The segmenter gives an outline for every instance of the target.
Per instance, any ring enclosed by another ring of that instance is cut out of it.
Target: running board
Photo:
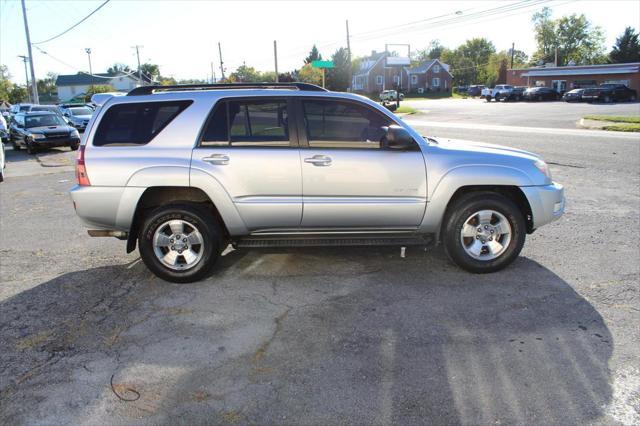
[[[338,235],[334,234],[325,236],[311,235],[307,235],[293,236],[289,235],[277,236],[272,235],[266,236],[250,236],[239,239],[235,242],[234,246],[242,248],[297,247],[321,247],[344,246],[423,246],[430,245],[433,241],[433,236],[426,234],[420,234],[415,236],[399,235],[388,235],[382,234],[362,236],[360,235]]]

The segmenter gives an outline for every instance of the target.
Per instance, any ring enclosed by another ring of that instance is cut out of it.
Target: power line
[[[59,34],[43,41],[31,43],[34,44],[41,44],[46,43],[60,37],[73,29],[85,21],[94,14],[107,4],[111,0],[105,0],[104,2],[89,14],[82,19],[78,22],[66,30]]]

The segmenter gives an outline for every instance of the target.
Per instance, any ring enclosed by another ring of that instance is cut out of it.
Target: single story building
[[[79,95],[85,94],[92,85],[110,85],[117,91],[127,92],[139,86],[140,86],[137,76],[126,74],[111,75],[104,73],[100,73],[91,75],[86,73],[80,73],[71,75],[58,75],[55,83],[58,91],[58,99],[62,101],[69,100]]]
[[[352,85],[353,90],[357,92],[373,94],[379,93],[384,90],[400,88],[405,93],[447,92],[451,90],[453,76],[449,70],[449,65],[442,63],[436,59],[425,61],[413,67],[388,65],[386,59],[390,55],[386,52],[378,53],[374,51],[371,56],[362,61],[358,70],[353,76]]]
[[[541,86],[552,88],[560,93],[577,88],[592,87],[605,83],[611,83],[624,84],[628,87],[640,92],[640,63],[623,63],[621,64],[587,65],[573,66],[549,66],[515,69],[507,69],[507,84],[515,86],[526,86],[530,87]]]

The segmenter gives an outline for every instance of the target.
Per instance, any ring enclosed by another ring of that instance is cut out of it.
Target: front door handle
[[[314,155],[313,157],[307,158],[304,159],[304,162],[313,164],[315,166],[327,166],[331,165],[331,163],[332,159],[330,157],[323,155]]]
[[[202,158],[202,161],[212,164],[217,165],[226,165],[228,164],[230,159],[228,155],[222,154],[214,154],[210,156]]]

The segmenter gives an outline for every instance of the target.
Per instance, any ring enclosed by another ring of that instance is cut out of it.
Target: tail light
[[[90,181],[87,174],[84,155],[85,151],[85,145],[80,145],[76,162],[76,177],[79,185],[84,186],[91,186]]]

